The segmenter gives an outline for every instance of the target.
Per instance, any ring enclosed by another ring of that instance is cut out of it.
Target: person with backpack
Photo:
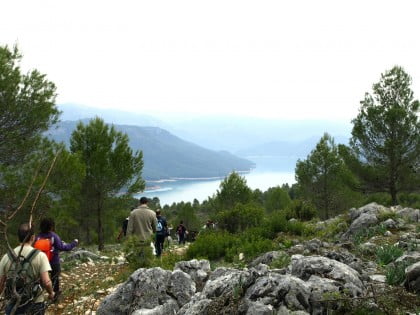
[[[122,226],[118,236],[117,237],[117,241],[120,241],[123,236],[126,237],[127,233],[127,230],[129,217],[128,217],[122,222]]]
[[[59,296],[61,295],[60,286],[60,279],[61,269],[59,253],[61,251],[70,251],[79,244],[77,238],[68,244],[62,241],[60,237],[55,233],[55,221],[51,218],[44,218],[40,224],[40,233],[36,236],[35,240],[34,247],[41,250],[46,254],[48,258],[52,269],[51,274],[52,281],[55,294],[54,302],[58,300]]]
[[[167,235],[168,228],[166,218],[161,215],[161,210],[157,208],[156,213],[157,222],[156,231],[156,243],[155,241],[156,255],[158,257],[160,257],[161,253],[162,253],[163,249],[164,242]]]
[[[38,314],[43,315],[46,308],[42,292],[44,288],[48,293],[48,298],[53,300],[54,293],[49,273],[51,269],[47,256],[42,252],[32,247],[35,238],[33,230],[28,223],[24,223],[19,226],[18,233],[17,232],[20,245],[14,249],[14,253],[9,252],[3,256],[0,262],[0,293],[4,291],[5,298],[8,302],[5,312],[8,315],[15,310],[15,314]],[[20,302],[14,293],[15,289],[20,297]]]
[[[185,226],[184,225],[182,220],[181,219],[179,226],[178,224],[177,230],[179,245],[184,244],[185,244],[185,239],[187,231]]]

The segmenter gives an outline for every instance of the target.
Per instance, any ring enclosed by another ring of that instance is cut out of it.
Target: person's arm
[[[0,277],[0,296],[3,291],[5,286],[6,279],[6,276],[4,275]]]
[[[53,235],[54,241],[53,247],[58,250],[61,251],[69,251],[73,249],[73,248],[77,246],[78,242],[79,241],[75,240],[70,243],[64,243],[58,235],[54,233]]]
[[[43,286],[46,290],[48,294],[49,299],[51,299],[51,301],[54,297],[54,293],[51,280],[49,275],[48,271],[46,271],[41,273],[41,282]]]

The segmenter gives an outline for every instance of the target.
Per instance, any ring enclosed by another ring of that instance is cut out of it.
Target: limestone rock
[[[407,289],[416,293],[420,293],[420,262],[417,262],[406,268],[405,272],[406,274],[405,286]]]
[[[322,278],[325,278],[333,280],[340,284],[343,288],[347,289],[352,296],[360,296],[365,290],[364,286],[360,278],[360,274],[355,270],[345,264],[335,260],[320,256],[308,256],[294,255],[292,257],[291,270],[291,274],[305,281],[309,280],[312,275],[316,275]]]
[[[174,270],[178,269],[190,275],[193,281],[195,282],[197,290],[199,291],[203,288],[204,284],[208,277],[211,271],[210,264],[208,260],[200,260],[194,259],[189,261],[182,261],[175,264]]]

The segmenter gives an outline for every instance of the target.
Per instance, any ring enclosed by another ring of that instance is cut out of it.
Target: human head
[[[32,242],[32,240],[31,240],[34,236],[34,232],[32,228],[30,227],[28,223],[23,223],[19,226],[18,231],[18,238],[21,243],[25,242],[26,243]]]
[[[41,221],[40,226],[41,233],[47,233],[53,230],[54,230],[55,224],[54,220],[51,218],[45,218]]]
[[[140,205],[147,204],[148,202],[148,198],[146,197],[141,197],[140,200]]]
[[[156,216],[160,216],[161,215],[161,211],[162,210],[158,209],[156,211]]]

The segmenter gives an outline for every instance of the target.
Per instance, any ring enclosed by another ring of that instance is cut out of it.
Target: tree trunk
[[[397,189],[395,187],[395,182],[391,182],[390,188],[390,192],[392,205],[394,205],[394,206],[398,204],[397,201]]]
[[[102,221],[102,208],[100,200],[98,200],[97,212],[98,226],[98,250],[103,250],[104,248],[104,239]]]

